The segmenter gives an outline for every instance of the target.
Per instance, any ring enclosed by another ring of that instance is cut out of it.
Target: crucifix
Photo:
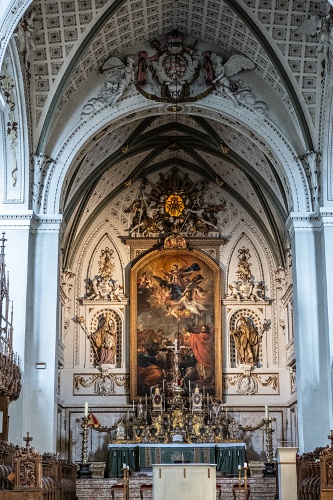
[[[28,452],[30,445],[30,441],[34,440],[33,439],[33,438],[29,436],[29,432],[28,431],[26,437],[23,437],[23,439],[26,443],[26,448],[27,452]]]
[[[331,442],[331,447],[333,450],[333,430],[330,431],[330,436],[329,434],[328,438]]]
[[[177,336],[174,341],[172,345],[167,345],[168,348],[173,350],[174,352],[174,361],[173,380],[173,384],[178,386],[179,385],[180,385],[181,378],[181,374],[179,368],[179,353],[180,355],[182,349],[186,349],[186,346],[181,346],[179,340],[179,332],[178,330]]]

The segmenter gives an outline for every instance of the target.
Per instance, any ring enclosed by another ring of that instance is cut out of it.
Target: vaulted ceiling
[[[318,148],[322,92],[322,77],[325,70],[325,53],[319,45],[319,32],[304,35],[299,28],[311,16],[323,19],[328,7],[327,2],[316,0],[297,1],[279,0],[241,0],[235,1],[201,0],[34,0],[30,6],[36,13],[35,49],[30,56],[29,79],[33,150],[37,155],[42,153],[56,159],[67,136],[83,124],[77,113],[102,84],[98,70],[111,55],[125,61],[128,54],[136,54],[154,38],[160,39],[173,30],[177,30],[189,40],[228,58],[234,54],[244,54],[255,64],[254,70],[245,72],[240,77],[258,99],[267,106],[267,138],[272,132],[268,127],[287,139],[291,153],[295,159]],[[62,189],[60,208],[68,225],[67,240],[72,241],[88,228],[100,213],[123,193],[135,194],[132,188],[142,177],[177,167],[196,176],[209,178],[215,190],[221,190],[236,202],[261,231],[275,252],[276,261],[281,262],[286,241],[284,225],[289,212],[294,208],[283,161],[270,151],[269,143],[255,136],[253,130],[240,119],[237,106],[223,96],[227,112],[219,111],[219,119],[214,113],[212,99],[209,112],[198,112],[202,102],[197,102],[195,112],[182,105],[175,111],[151,101],[151,109],[140,113],[137,108],[122,110],[122,98],[115,109],[110,108],[110,117],[92,129],[67,171]]]

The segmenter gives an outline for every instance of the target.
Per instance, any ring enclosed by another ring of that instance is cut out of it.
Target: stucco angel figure
[[[304,21],[296,31],[296,33],[308,35],[313,36],[319,33],[319,39],[318,52],[324,53],[325,57],[328,57],[330,53],[333,49],[333,9],[330,9],[327,14],[322,16],[316,15],[311,15],[308,19]]]
[[[234,103],[239,104],[234,94],[231,89],[231,82],[229,77],[234,75],[244,70],[249,69],[253,69],[255,66],[253,62],[248,58],[246,56],[238,54],[231,56],[227,62],[223,63],[223,57],[215,53],[211,53],[210,58],[214,75],[214,80],[213,78],[212,83],[216,85],[217,90],[222,90]]]
[[[122,63],[122,61],[116,57],[112,57],[107,60],[99,70],[101,74],[106,74],[107,79],[106,86],[101,96],[105,98],[108,102],[112,101],[112,107],[129,89],[130,85],[134,83],[135,79],[134,70],[134,63],[135,55],[129,55],[126,61],[126,65]],[[108,67],[104,68],[107,63]]]
[[[29,15],[24,17],[18,25],[17,29],[18,47],[18,52],[22,56],[26,69],[28,66],[28,61],[31,49],[33,52],[35,49],[34,33],[36,29],[36,14],[34,10],[32,10]]]

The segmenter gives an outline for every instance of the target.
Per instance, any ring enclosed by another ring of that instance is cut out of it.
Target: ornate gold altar
[[[172,380],[170,387],[164,384],[161,389],[157,387],[142,400],[140,397],[138,404],[133,403],[132,415],[118,420],[113,427],[109,428],[101,426],[95,427],[99,432],[110,432],[110,441],[115,444],[160,443],[206,443],[241,442],[241,432],[239,422],[234,418],[228,418],[228,414],[220,401],[201,391],[197,384],[191,393],[191,384],[185,385],[179,367],[179,357],[182,348],[176,339],[173,346],[174,352],[174,363]]]

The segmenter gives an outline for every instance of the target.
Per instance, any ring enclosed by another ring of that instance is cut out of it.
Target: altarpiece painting
[[[156,388],[167,391],[174,378],[174,355],[175,349],[179,350],[179,379],[178,384],[183,386],[189,393],[194,391],[197,386],[204,394],[221,399],[221,313],[220,268],[209,256],[197,250],[169,250],[164,248],[163,250],[154,250],[144,256],[132,267],[131,275],[131,399],[148,398]]]

